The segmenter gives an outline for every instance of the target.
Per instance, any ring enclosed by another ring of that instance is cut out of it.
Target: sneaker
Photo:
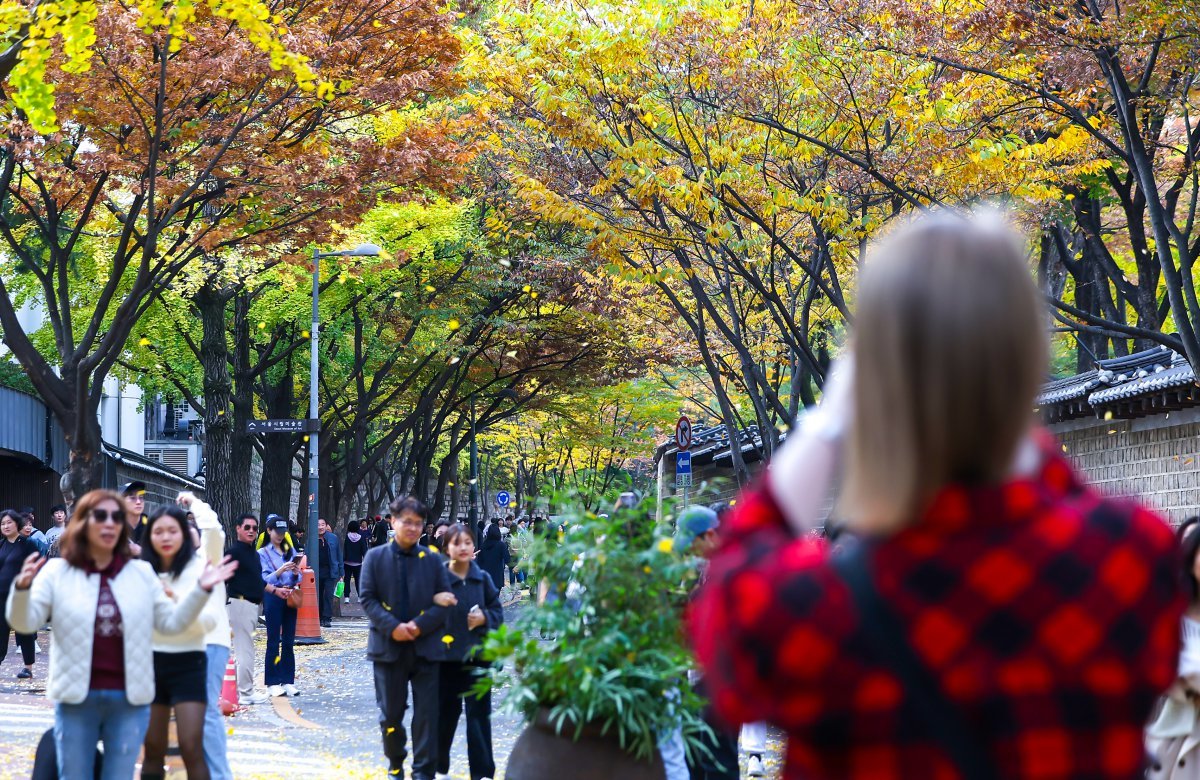
[[[285,694],[290,697],[294,697],[300,695],[298,688],[293,684],[284,684],[282,688]]]
[[[764,769],[762,760],[759,755],[751,755],[748,761],[747,768],[747,773],[749,777],[760,777],[764,776]]]
[[[280,685],[272,685],[268,687],[267,692],[269,697],[277,697],[286,695],[284,687]]]
[[[440,772],[435,775],[435,780],[451,780],[451,775],[447,773],[440,773]]]
[[[266,703],[270,700],[270,696],[263,692],[259,691],[255,691],[250,694],[240,698],[245,704],[254,705]]]
[[[344,598],[344,604],[348,604],[350,603],[350,599],[348,596]]]
[[[19,679],[31,679],[33,675],[32,676],[32,671],[27,668],[24,668],[15,676]]]

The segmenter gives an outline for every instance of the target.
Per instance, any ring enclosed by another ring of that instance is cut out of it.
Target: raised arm
[[[7,619],[12,628],[19,633],[33,634],[50,620],[54,588],[65,562],[59,559],[48,562],[44,559],[31,554],[26,560],[10,591],[6,606]],[[38,572],[43,566],[47,566],[47,571],[38,576]],[[32,577],[31,583],[25,580],[27,576]],[[24,581],[25,587],[21,587]]]

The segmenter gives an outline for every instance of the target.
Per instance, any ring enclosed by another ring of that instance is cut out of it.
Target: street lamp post
[[[309,565],[316,574],[319,570],[318,522],[319,518],[318,486],[319,480],[319,433],[320,425],[318,395],[319,375],[319,353],[318,349],[319,319],[319,268],[321,259],[333,257],[359,257],[378,256],[382,250],[374,244],[361,244],[353,249],[322,253],[314,247],[313,256],[310,343],[310,387],[309,416],[308,523],[306,549]]]

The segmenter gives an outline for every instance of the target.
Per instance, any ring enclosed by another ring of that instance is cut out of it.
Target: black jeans
[[[354,565],[350,564],[346,564],[344,582],[345,582],[344,597],[349,598],[352,585],[358,590],[354,591],[358,594],[361,600],[361,564]]]
[[[398,662],[374,662],[374,682],[385,756],[389,759],[391,771],[401,773],[406,754],[406,734],[403,721],[407,706],[408,689],[411,684],[413,697],[412,737],[413,749],[413,780],[432,780],[435,774],[437,761],[438,687],[438,663],[418,658],[410,646]]]
[[[34,645],[36,634],[24,634],[13,631],[7,621],[2,609],[0,609],[0,663],[4,660],[7,654],[8,642],[10,631],[15,635],[16,643],[21,651],[25,666],[32,666],[35,661]]]
[[[441,662],[439,682],[438,772],[448,774],[450,770],[450,754],[458,721],[465,704],[468,759],[471,779],[489,778],[495,775],[490,718],[491,710],[491,699],[490,692],[481,698],[476,698],[471,691],[483,669],[479,665],[457,662]]]
[[[319,580],[318,599],[319,620],[323,626],[331,620],[333,593],[337,580],[323,575]]]

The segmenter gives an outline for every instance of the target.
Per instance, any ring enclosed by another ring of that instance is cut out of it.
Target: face
[[[35,527],[31,524],[26,524],[22,526],[20,532],[22,536],[30,537]]]
[[[452,560],[461,562],[471,560],[473,554],[475,549],[474,544],[470,536],[464,533],[459,533],[447,546],[447,552]]]
[[[426,523],[424,530],[425,535],[431,535],[434,531],[434,523]]]
[[[0,534],[7,539],[14,539],[18,534],[18,525],[14,518],[10,515],[5,515],[0,522]]]
[[[168,516],[163,516],[153,524],[150,530],[150,538],[152,547],[159,556],[165,560],[173,558],[181,548],[183,540],[183,531],[178,522]]]
[[[60,526],[64,524],[66,519],[66,513],[62,510],[57,510],[53,513],[52,518],[55,524]]]
[[[328,530],[328,526],[324,518],[320,518],[318,521],[318,531],[321,535],[325,534]]]
[[[144,510],[145,502],[144,494],[132,494],[126,497],[126,501],[130,509],[131,514],[129,520],[133,525],[137,522]]]
[[[411,512],[405,512],[392,519],[392,527],[395,533],[395,538],[400,545],[406,548],[415,545],[421,537],[425,523],[419,516]]]
[[[237,529],[237,534],[239,541],[250,544],[253,544],[257,536],[258,530],[258,524],[256,520],[252,518],[244,518]]]
[[[115,549],[120,537],[120,524],[125,521],[125,508],[112,499],[104,499],[92,511],[87,521],[87,538],[89,549],[93,556],[99,553],[111,554]]]
[[[282,544],[285,540],[286,531],[278,528],[272,527],[270,530],[270,538],[272,542],[277,545]]]

